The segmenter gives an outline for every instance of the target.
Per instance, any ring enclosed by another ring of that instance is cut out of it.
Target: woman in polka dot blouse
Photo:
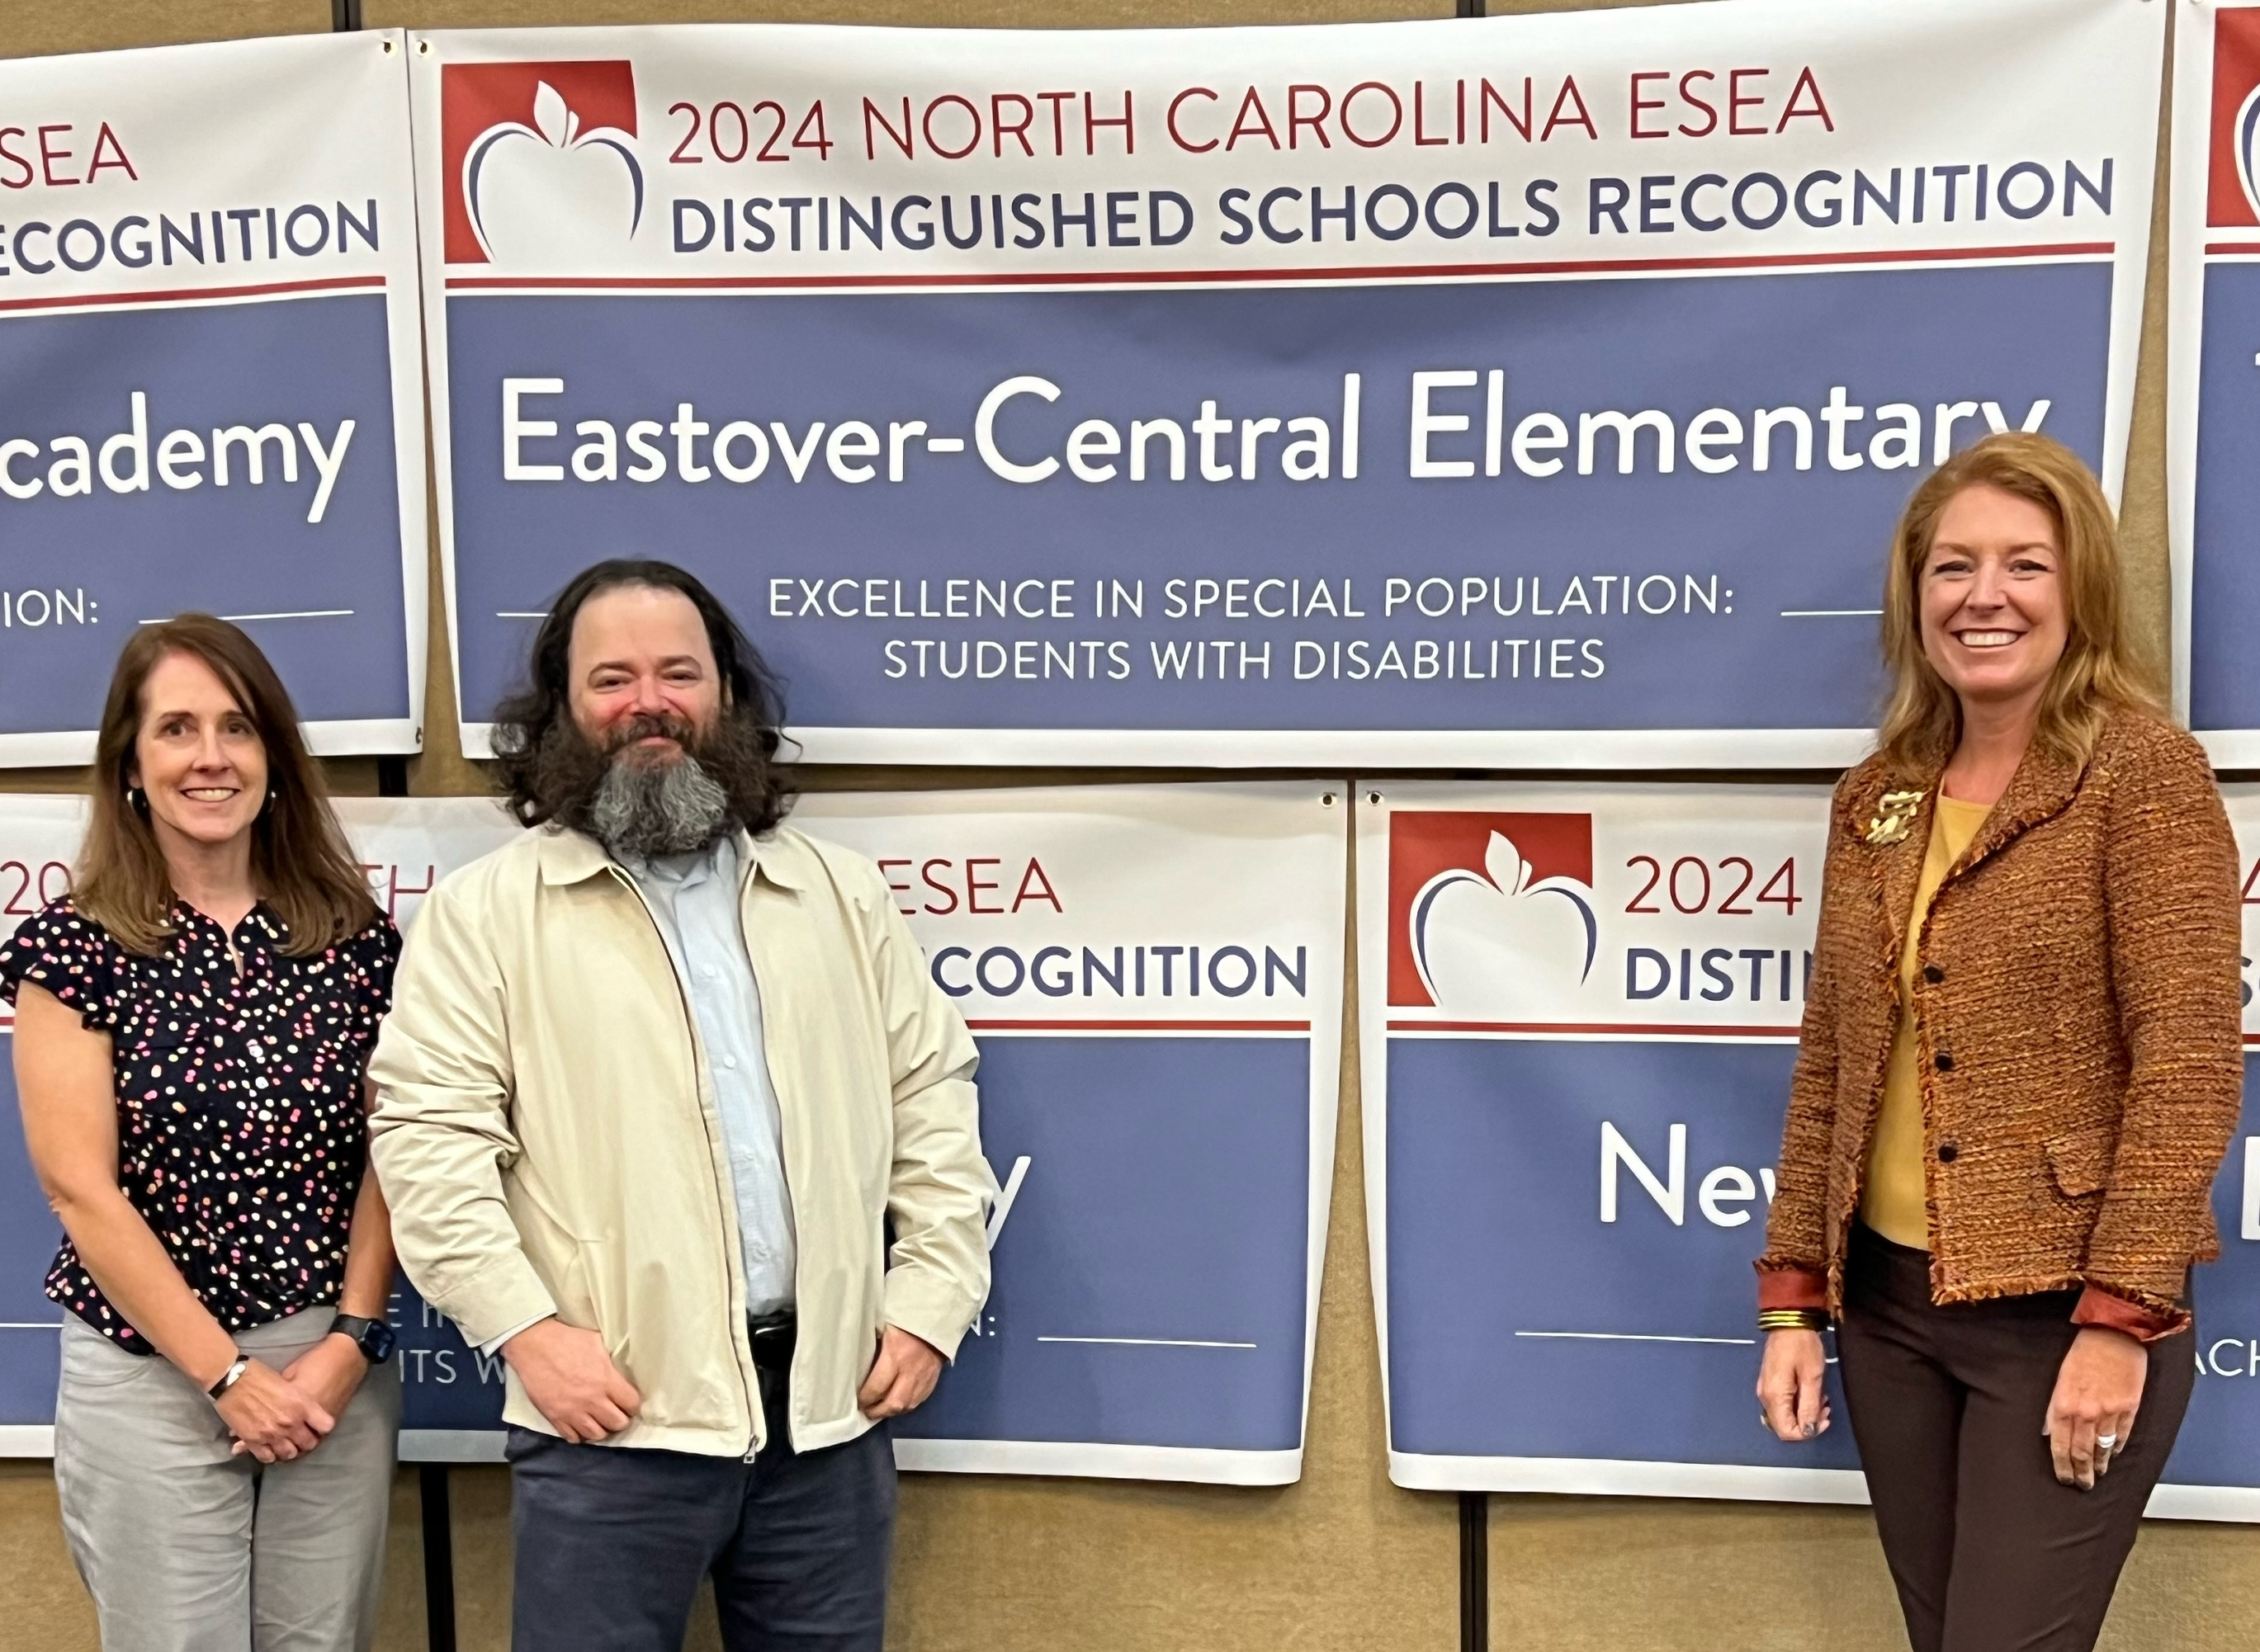
[[[27,1146],[66,1234],[46,1286],[65,1312],[54,1458],[67,1540],[97,1605],[105,1648],[166,1652],[218,1646],[354,1652],[372,1640],[400,1399],[383,1315],[394,1266],[387,1212],[367,1164],[363,1065],[388,1000],[399,936],[372,901],[326,800],[287,694],[265,657],[234,625],[187,615],[139,631],[120,657],[98,734],[91,819],[70,895],[44,908],[0,946],[0,990],[16,1006],[15,1057]]]

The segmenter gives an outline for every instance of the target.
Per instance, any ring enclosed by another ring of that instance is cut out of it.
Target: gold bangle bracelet
[[[1830,1326],[1829,1317],[1824,1310],[1813,1308],[1782,1308],[1760,1311],[1757,1325],[1762,1331],[1789,1329],[1827,1330]]]

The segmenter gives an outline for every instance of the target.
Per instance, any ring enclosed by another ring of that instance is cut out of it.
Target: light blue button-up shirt
[[[762,1002],[742,929],[739,896],[740,858],[735,841],[726,836],[704,852],[621,862],[641,888],[668,947],[696,1019],[723,1129],[738,1211],[747,1311],[758,1315],[793,1306],[796,1246],[790,1193],[783,1164],[781,1114],[766,1062]]]

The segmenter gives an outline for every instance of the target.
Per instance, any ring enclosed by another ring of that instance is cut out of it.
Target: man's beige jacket
[[[743,1456],[766,1441],[748,1342],[736,1209],[719,1115],[691,1013],[661,932],[631,879],[588,836],[551,826],[528,834],[441,881],[413,922],[369,1074],[378,1092],[371,1150],[409,1278],[476,1346],[547,1314],[600,1334],[613,1361],[643,1396],[640,1416],[607,1443]],[[742,925],[762,1003],[767,1057],[782,1119],[783,1157],[797,1235],[797,1342],[790,1384],[790,1437],[797,1450],[832,1446],[867,1429],[855,1399],[886,1323],[908,1330],[951,1356],[988,1293],[985,1220],[996,1184],[978,1146],[974,1045],[958,1011],[937,988],[880,872],[864,858],[787,827],[763,839],[740,838]],[[503,1415],[509,1423],[554,1433],[511,1373]]]

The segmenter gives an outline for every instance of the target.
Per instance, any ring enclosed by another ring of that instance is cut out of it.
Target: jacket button
[[[1934,985],[1941,984],[1944,978],[1944,971],[1935,965],[1926,965],[1923,969],[1923,977],[1927,983]]]
[[[1953,1163],[1958,1156],[1958,1148],[1956,1143],[1949,1140],[1941,1143],[1938,1149],[1938,1158],[1942,1163]]]
[[[1952,1071],[1954,1065],[1954,1057],[1949,1051],[1942,1050],[1937,1053],[1935,1058],[1935,1065],[1937,1070],[1943,1072]]]

